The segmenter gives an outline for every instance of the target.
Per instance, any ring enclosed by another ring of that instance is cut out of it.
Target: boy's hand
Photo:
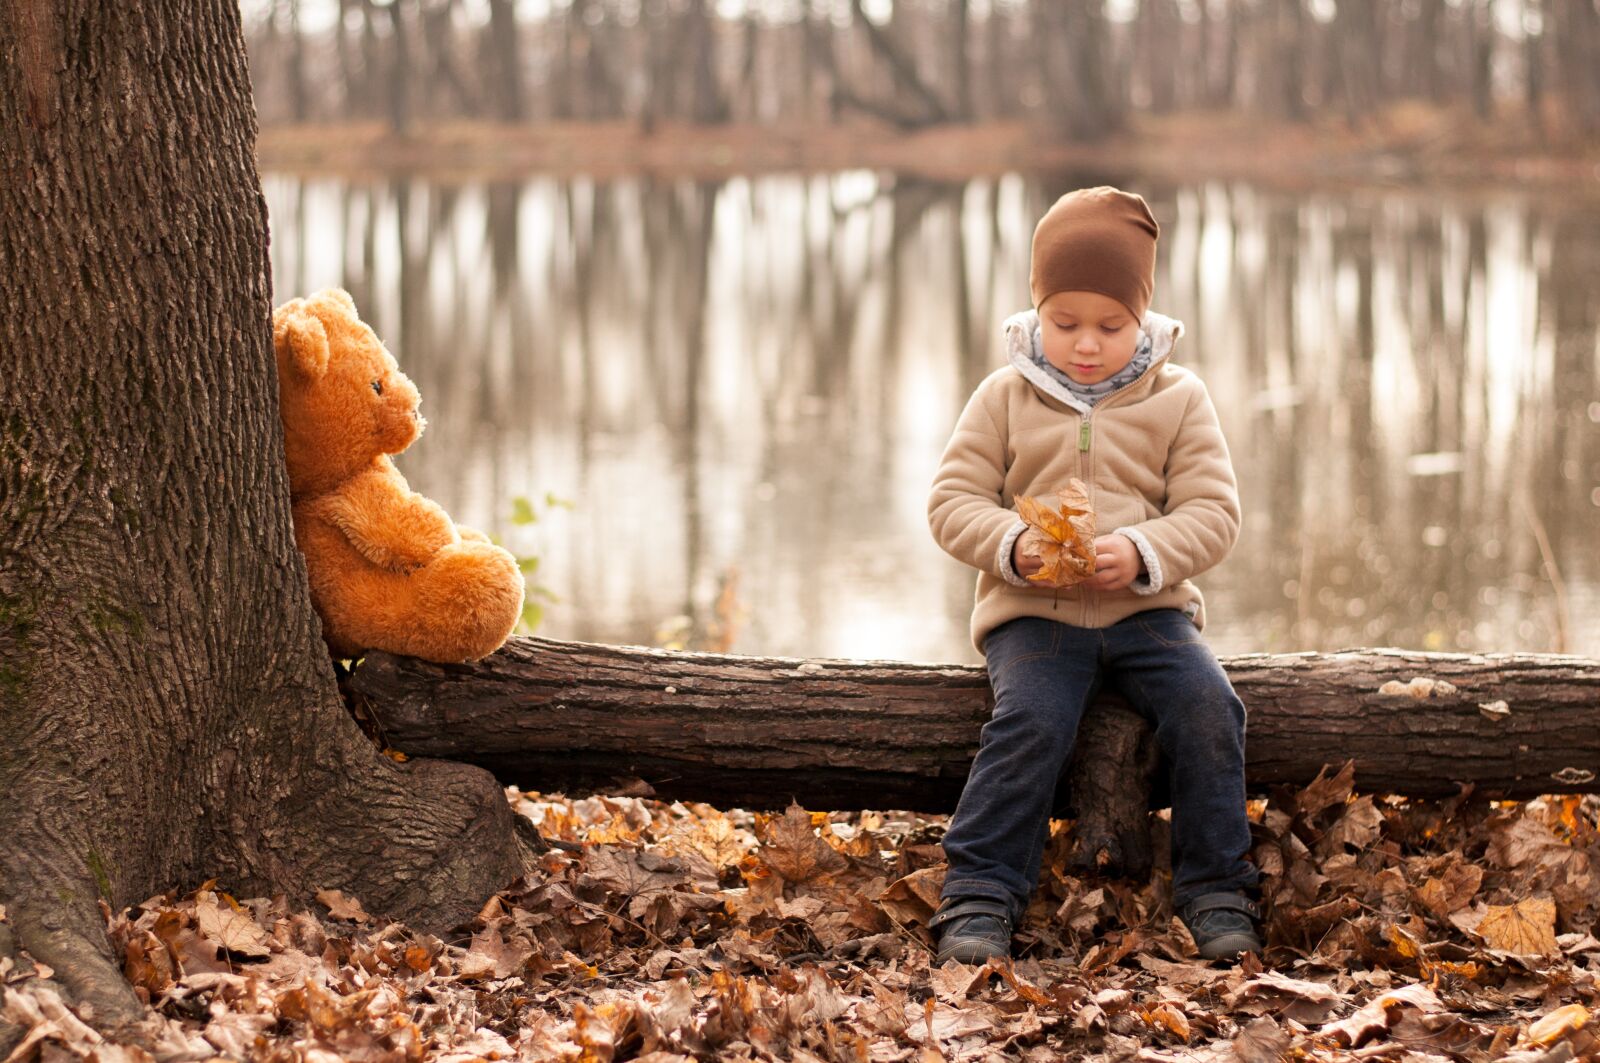
[[[1037,557],[1025,555],[1023,551],[1024,544],[1029,542],[1033,539],[1041,537],[1039,532],[1030,527],[1015,539],[1011,558],[1013,567],[1018,575],[1025,578],[1043,569],[1043,564]]]
[[[1096,571],[1083,585],[1096,591],[1117,591],[1128,587],[1143,571],[1142,559],[1135,544],[1127,537],[1117,534],[1097,536],[1094,542],[1096,557]]]

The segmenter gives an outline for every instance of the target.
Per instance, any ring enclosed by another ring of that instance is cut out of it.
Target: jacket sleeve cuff
[[[1119,534],[1130,540],[1138,550],[1147,572],[1135,579],[1129,588],[1137,595],[1152,595],[1161,590],[1164,584],[1163,572],[1159,557],[1153,546],[1143,532],[1131,527],[1123,527],[1115,530],[1114,534]]]
[[[1026,523],[1018,519],[1012,528],[1008,530],[1002,539],[996,554],[996,568],[1004,580],[1012,585],[1028,587],[1035,586],[1032,582],[1017,573],[1012,562],[1014,546],[1018,538],[1027,528]]]

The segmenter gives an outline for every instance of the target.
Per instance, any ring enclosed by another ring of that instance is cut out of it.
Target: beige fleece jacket
[[[1189,578],[1221,562],[1235,543],[1241,521],[1237,487],[1225,439],[1205,387],[1194,373],[1169,361],[1183,324],[1149,311],[1140,324],[1152,342],[1153,363],[1139,378],[1089,407],[1029,359],[1037,313],[1029,309],[1004,323],[1008,364],[984,379],[966,405],[942,458],[929,501],[929,523],[937,543],[959,561],[980,570],[970,631],[980,653],[989,631],[1014,617],[1035,616],[1083,627],[1106,627],[1142,610],[1175,607],[1204,627],[1203,598]],[[1121,533],[1136,544],[1146,570],[1129,588],[1115,592],[1039,587],[1018,575],[1010,562],[1013,545],[1025,527],[1013,508],[1016,496],[1051,496],[1073,476],[1087,485],[1099,534]]]

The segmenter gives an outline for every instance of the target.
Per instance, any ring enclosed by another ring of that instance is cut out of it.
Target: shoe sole
[[[995,943],[978,939],[962,939],[948,945],[938,951],[935,958],[935,966],[940,966],[952,959],[967,965],[977,965],[982,964],[995,957],[1009,957],[1009,948],[998,947]]]
[[[1262,944],[1254,935],[1238,934],[1228,934],[1214,939],[1199,947],[1201,957],[1208,960],[1233,959],[1245,952],[1262,953]]]

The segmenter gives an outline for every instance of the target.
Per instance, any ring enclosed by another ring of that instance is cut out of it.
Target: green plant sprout
[[[514,633],[531,635],[542,621],[546,604],[557,604],[560,600],[554,591],[535,580],[541,559],[536,555],[520,555],[513,553],[526,581],[526,595],[522,614]],[[511,513],[509,519],[513,525],[526,526],[540,521],[540,505],[522,494],[511,498]],[[556,508],[574,509],[574,502],[547,491],[541,500],[545,515]]]

